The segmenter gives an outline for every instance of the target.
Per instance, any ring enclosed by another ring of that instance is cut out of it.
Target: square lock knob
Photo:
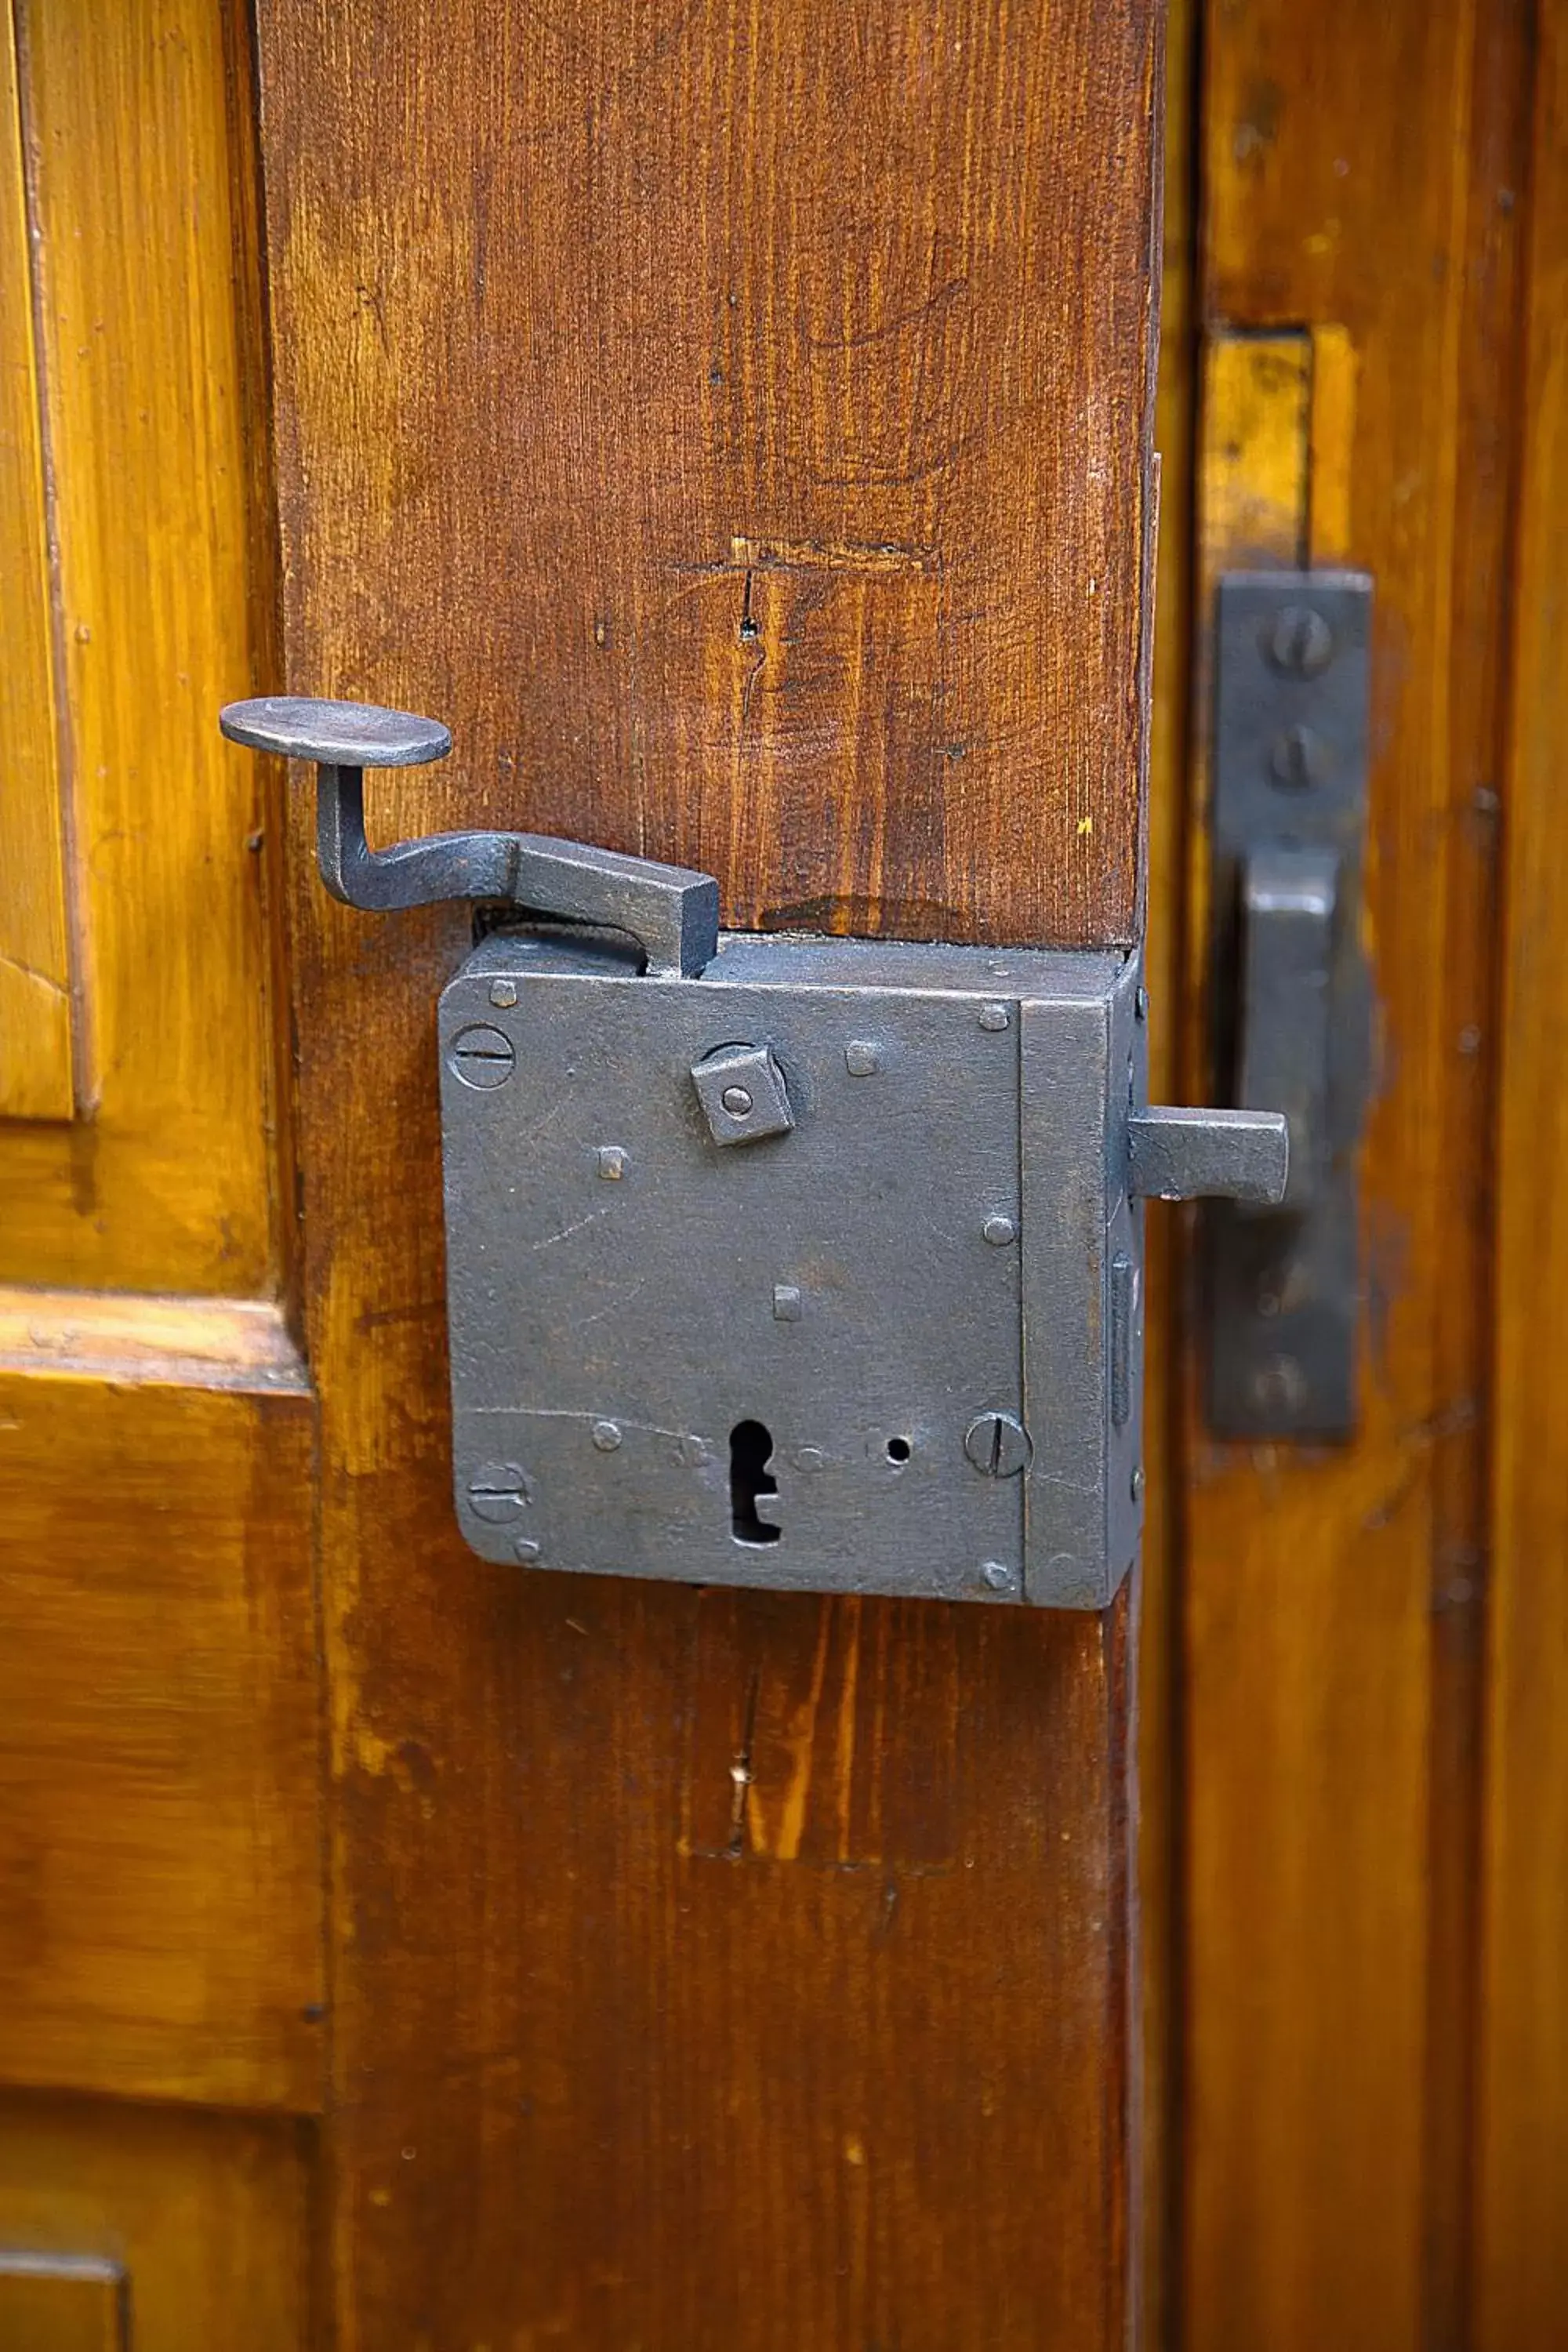
[[[690,1073],[714,1141],[723,1146],[752,1142],[791,1131],[795,1127],[784,1076],[771,1047],[731,1044],[716,1050],[694,1065]]]

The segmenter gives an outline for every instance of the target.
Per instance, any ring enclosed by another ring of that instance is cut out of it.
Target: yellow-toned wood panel
[[[311,2195],[315,2167],[310,2126],[291,2121],[9,2093],[0,2095],[0,2352],[304,2352],[311,2340]]]
[[[259,1393],[146,1382],[130,1354],[119,1376],[0,1372],[0,2081],[310,2111],[320,2104],[322,1988],[319,1716],[311,1560],[312,1404],[299,1388]]]
[[[21,15],[22,116],[30,151],[43,373],[49,439],[86,1003],[82,1119],[70,1128],[17,1125],[0,1131],[0,1279],[247,1295],[268,1289],[277,1274],[268,1198],[271,1060],[264,872],[268,863],[259,764],[220,745],[216,709],[255,684],[266,641],[267,530],[259,522],[248,264],[249,73],[238,9],[204,0],[51,0]]]
[[[1485,1750],[1488,1759],[1479,2150],[1478,2346],[1480,2352],[1543,2352],[1563,2341],[1568,2302],[1568,1394],[1557,1361],[1556,1339],[1568,1314],[1568,1224],[1557,1148],[1568,1139],[1568,679],[1563,664],[1568,607],[1568,17],[1550,8],[1542,16],[1531,189],[1526,369],[1516,587],[1511,753],[1505,780],[1506,871],[1498,1217],[1495,1507]]]
[[[9,2252],[0,2244],[0,2351],[21,2352],[132,2352],[128,2283],[121,2265],[100,2258]]]
[[[1211,397],[1202,434],[1199,615],[1207,625],[1214,573],[1227,563],[1351,560],[1376,578],[1368,929],[1377,1000],[1373,1096],[1363,1158],[1362,1423],[1342,1448],[1222,1447],[1192,1423],[1185,1491],[1185,1998],[1183,2310],[1188,2341],[1236,2352],[1385,2352],[1456,2341],[1463,2313],[1474,1651],[1480,1611],[1479,1501],[1491,827],[1500,725],[1494,678],[1504,638],[1510,373],[1510,121],[1526,60],[1519,12],[1469,7],[1222,5],[1209,8],[1204,142],[1205,314],[1216,333],[1296,331],[1307,352],[1308,404],[1288,381],[1276,388],[1277,423],[1242,465],[1285,493],[1237,500],[1235,415]],[[1204,1087],[1205,924],[1192,925],[1190,1086]]]
[[[13,7],[0,7],[0,576],[6,582],[4,658],[0,660],[0,1118],[68,1119],[73,1108],[69,941],[53,668],[52,624],[44,475]]]

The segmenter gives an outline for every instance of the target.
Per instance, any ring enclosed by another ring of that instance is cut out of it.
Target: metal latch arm
[[[312,698],[262,698],[228,705],[219,715],[222,733],[244,746],[317,764],[318,859],[324,886],[341,902],[366,911],[387,912],[452,899],[500,902],[529,915],[621,929],[638,941],[654,975],[696,975],[718,950],[718,884],[708,875],[555,837],[521,833],[477,831],[435,834],[373,851],[365,833],[363,769],[422,765],[444,757],[450,749],[450,731],[441,723],[405,712]]]

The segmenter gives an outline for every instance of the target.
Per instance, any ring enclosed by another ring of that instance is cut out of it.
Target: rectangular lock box
[[[439,1016],[456,1502],[465,1538],[486,1559],[699,1582],[1099,1608],[1110,1599],[1135,1554],[1141,1516],[1142,1209],[1129,1193],[1129,1112],[1144,1096],[1137,961],[1124,956],[731,935],[700,978],[644,977],[633,954],[593,937],[510,931],[486,939],[442,994]]]

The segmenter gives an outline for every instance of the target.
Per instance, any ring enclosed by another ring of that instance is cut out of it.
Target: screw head
[[[979,1026],[985,1031],[994,1033],[1005,1031],[1010,1025],[1010,1010],[1005,1003],[992,1003],[983,1006],[978,1016]]]
[[[1016,1576],[1009,1563],[994,1560],[989,1560],[983,1563],[981,1573],[983,1580],[990,1590],[1000,1592],[1016,1589]]]
[[[606,1453],[616,1451],[622,1444],[622,1431],[616,1423],[608,1420],[598,1420],[592,1424],[591,1438],[595,1449]]]
[[[492,982],[489,993],[491,1005],[500,1009],[509,1009],[515,1006],[518,1001],[518,989],[515,981],[499,977]]]
[[[985,1242],[994,1246],[1004,1246],[1016,1239],[1017,1227],[1014,1219],[1005,1214],[996,1213],[987,1217],[984,1223],[983,1233]]]
[[[468,1500],[475,1516],[487,1523],[499,1524],[521,1515],[530,1502],[527,1476],[520,1465],[509,1463],[487,1463],[476,1469],[468,1484]]]
[[[1134,1005],[1135,1018],[1141,1023],[1147,1021],[1150,1004],[1149,992],[1145,986],[1140,985],[1135,993]]]
[[[513,1545],[514,1555],[521,1563],[528,1564],[537,1561],[541,1555],[541,1544],[531,1538],[521,1537],[517,1538]]]
[[[1133,1469],[1130,1484],[1131,1500],[1136,1504],[1142,1501],[1145,1488],[1145,1475],[1143,1469],[1140,1466]]]
[[[875,1074],[881,1066],[881,1049],[876,1043],[865,1040],[852,1040],[845,1045],[844,1057],[847,1070],[850,1076],[862,1076]]]
[[[724,1087],[721,1098],[723,1108],[732,1116],[742,1118],[748,1116],[753,1108],[753,1098],[750,1091],[742,1087],[737,1085]]]
[[[466,1025],[450,1041],[447,1057],[448,1068],[460,1082],[480,1091],[500,1087],[511,1076],[516,1057],[510,1039],[500,1029],[485,1023]]]
[[[1268,661],[1281,673],[1309,679],[1321,674],[1333,656],[1333,638],[1328,624],[1318,610],[1302,603],[1286,605],[1275,617],[1264,646]]]
[[[1027,1466],[1032,1455],[1032,1444],[1022,1423],[1013,1414],[993,1410],[974,1417],[964,1434],[964,1452],[973,1467],[986,1475],[1007,1476],[1018,1475]]]

